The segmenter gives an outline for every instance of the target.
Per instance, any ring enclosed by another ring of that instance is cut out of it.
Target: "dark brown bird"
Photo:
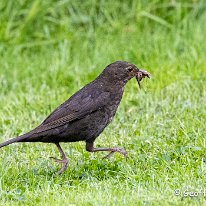
[[[60,174],[65,171],[68,165],[68,160],[64,152],[60,146],[59,142],[67,142],[86,141],[86,150],[89,152],[108,151],[110,153],[104,157],[109,158],[114,152],[118,152],[126,157],[128,153],[124,150],[119,148],[94,148],[94,141],[111,121],[113,118],[120,103],[123,93],[125,84],[132,78],[136,77],[139,85],[142,78],[150,76],[148,72],[140,70],[134,65],[124,61],[116,61],[106,67],[100,75],[93,81],[85,86],[67,100],[56,109],[37,127],[31,131],[25,134],[9,140],[1,144],[0,143],[0,148],[16,142],[34,142],[55,143],[63,159],[52,158],[56,161],[54,162],[62,163],[62,167],[58,174]]]

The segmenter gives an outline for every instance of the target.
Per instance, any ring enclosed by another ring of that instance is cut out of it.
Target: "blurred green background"
[[[204,195],[199,191],[206,189],[205,141],[206,93],[206,63],[205,59],[206,49],[206,1],[202,0],[135,0],[119,1],[93,0],[84,1],[64,0],[57,1],[47,0],[42,1],[16,0],[0,1],[0,141],[22,134],[39,125],[49,113],[85,84],[91,81],[110,63],[117,60],[125,60],[145,69],[151,73],[152,79],[142,81],[143,90],[139,90],[135,80],[130,81],[126,87],[123,99],[113,122],[96,141],[96,146],[117,146],[124,147],[129,153],[129,158],[126,162],[118,153],[110,160],[102,160],[104,153],[90,154],[85,151],[85,146],[84,142],[62,144],[70,160],[69,169],[61,176],[55,175],[60,167],[50,160],[48,156],[58,156],[58,151],[52,144],[32,143],[16,144],[0,149],[0,205],[140,205],[205,205]],[[192,192],[199,192],[196,197],[190,198]],[[174,194],[175,190],[180,191],[179,195]]]

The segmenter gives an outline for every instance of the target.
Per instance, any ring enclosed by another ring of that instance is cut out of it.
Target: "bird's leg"
[[[58,159],[53,157],[50,158],[54,159],[54,161],[58,163],[62,163],[63,164],[61,170],[57,173],[60,174],[61,174],[67,169],[68,165],[68,160],[66,156],[59,143],[55,143],[55,144],[57,147],[62,157],[62,159]]]
[[[120,154],[124,155],[125,158],[129,157],[127,156],[127,152],[125,150],[118,148],[114,147],[116,148],[94,148],[94,144],[92,143],[90,143],[86,142],[86,149],[88,152],[92,152],[105,151],[109,151],[110,153],[104,157],[102,158],[110,158],[115,152],[119,152]]]

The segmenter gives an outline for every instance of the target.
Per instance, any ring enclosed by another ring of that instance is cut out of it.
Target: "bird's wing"
[[[83,118],[83,117],[100,109],[105,105],[108,103],[110,94],[109,92],[95,91],[91,94],[85,93],[85,92],[79,95],[75,94],[69,99],[61,105],[48,116],[40,126],[36,128],[33,132],[36,133],[40,133],[48,130],[53,129],[66,124],[73,121]]]

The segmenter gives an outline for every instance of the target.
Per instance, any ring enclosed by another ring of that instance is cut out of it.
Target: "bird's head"
[[[128,82],[131,78],[136,77],[137,80],[140,87],[140,82],[142,79],[142,78],[146,77],[150,78],[150,74],[146,71],[138,69],[135,65],[124,61],[116,61],[116,62],[109,64],[104,70],[102,74],[103,75],[105,79],[111,80],[115,82],[123,83],[124,84]]]

